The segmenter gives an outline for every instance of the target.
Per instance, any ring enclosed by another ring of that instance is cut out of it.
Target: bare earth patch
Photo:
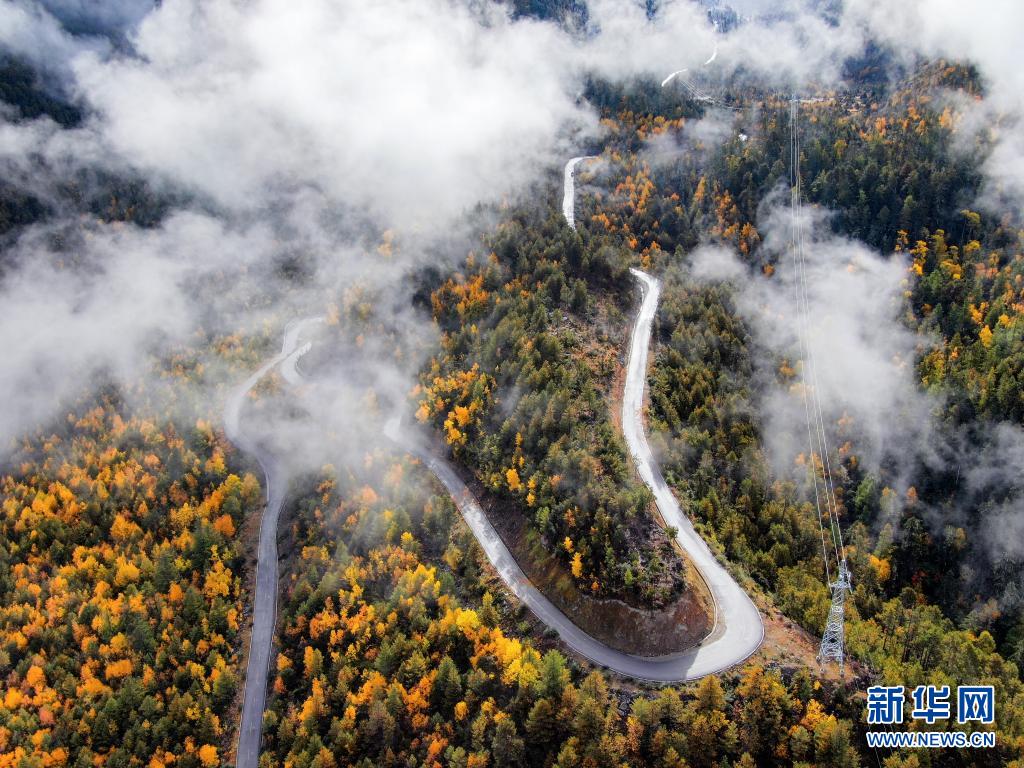
[[[712,614],[710,597],[700,577],[687,561],[685,572],[686,587],[681,594],[662,608],[646,608],[630,605],[619,599],[596,598],[581,591],[562,563],[552,555],[536,535],[528,531],[523,515],[501,511],[497,502],[479,487],[479,483],[469,483],[491,522],[530,580],[564,613],[584,631],[615,649],[639,656],[660,656],[682,652],[694,646],[708,635],[712,628]]]

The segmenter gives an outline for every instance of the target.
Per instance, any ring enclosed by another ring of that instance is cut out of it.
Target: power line
[[[793,205],[795,251],[798,265],[801,306],[800,314],[804,330],[803,338],[805,354],[804,360],[806,372],[805,385],[810,388],[814,430],[822,468],[822,479],[831,535],[838,564],[845,556],[842,547],[838,516],[838,508],[831,469],[831,460],[820,397],[820,388],[817,377],[817,371],[810,340],[810,323],[811,308],[807,288],[807,272],[803,230],[802,193],[798,115],[798,107],[792,102],[791,112],[793,147],[792,164],[794,180],[792,197]],[[813,452],[812,448],[812,470],[813,466]]]
[[[809,335],[810,304],[807,289],[807,270],[803,233],[798,110],[796,97],[790,99],[790,120],[792,245],[798,273],[798,311],[800,326],[800,341],[804,364],[803,391],[815,501],[822,538],[827,582],[832,593],[831,605],[825,630],[819,647],[818,660],[823,665],[827,659],[837,660],[842,675],[844,668],[844,641],[845,599],[852,586],[842,536],[827,436],[819,394],[820,390]],[[832,581],[829,573],[827,549],[824,540],[823,516],[818,491],[817,469],[814,463],[814,446],[816,442],[821,459],[825,504],[837,566],[836,581]]]
[[[827,584],[831,580],[821,503],[819,494],[817,472],[814,466],[814,441],[812,437],[812,427],[811,409],[808,396],[808,385],[806,381],[801,386],[802,399],[804,405],[808,442],[808,459],[811,475],[815,503],[819,524],[822,546],[823,559]],[[794,282],[794,298],[798,309],[797,314],[799,323],[798,336],[801,358],[806,362],[809,358],[806,338],[806,316],[800,292],[800,282]],[[791,209],[793,213],[791,224],[791,243],[794,250],[794,260],[798,241],[796,208],[797,204],[796,162],[791,162],[790,172],[791,184]],[[797,154],[795,131],[791,130],[790,139],[791,158]],[[794,121],[795,104],[791,102],[791,126]]]

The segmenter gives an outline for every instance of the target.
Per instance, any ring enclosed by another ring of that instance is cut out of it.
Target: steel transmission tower
[[[838,662],[841,676],[844,672],[844,629],[845,601],[847,592],[851,590],[850,575],[845,558],[839,564],[837,579],[830,586],[832,593],[832,600],[827,624],[821,642],[817,658],[822,666],[827,660],[832,659]]]

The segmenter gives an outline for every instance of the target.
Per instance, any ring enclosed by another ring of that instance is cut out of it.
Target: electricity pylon
[[[826,627],[821,642],[817,658],[820,665],[824,665],[826,660],[833,659],[839,663],[841,677],[844,673],[844,622],[846,593],[851,590],[850,574],[845,558],[840,561],[837,578],[830,586],[832,593],[832,601]]]

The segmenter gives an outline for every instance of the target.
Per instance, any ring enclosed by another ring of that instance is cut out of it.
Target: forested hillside
[[[760,445],[759,400],[762,374],[754,357],[764,357],[734,302],[735,286],[697,281],[687,275],[685,254],[695,229],[734,247],[751,268],[770,276],[775,265],[760,247],[757,204],[785,174],[786,121],[784,103],[767,103],[755,125],[740,123],[750,136],[728,138],[703,164],[694,152],[652,166],[626,149],[634,140],[681,127],[661,116],[611,115],[618,148],[607,150],[610,193],[594,192],[590,237],[625,236],[646,262],[671,268],[659,321],[662,344],[650,379],[652,414],[663,431],[667,474],[711,537],[774,594],[783,611],[817,634],[823,629],[827,603],[815,512],[791,484],[774,482]],[[954,98],[935,96],[932,87],[977,89],[968,70],[938,64],[875,105],[847,96],[803,106],[805,188],[810,200],[837,212],[830,220],[837,231],[862,238],[908,260],[907,324],[934,342],[921,350],[917,368],[922,388],[941,395],[940,446],[967,440],[993,462],[1001,449],[999,420],[1019,421],[1020,390],[1015,381],[1019,336],[1013,332],[1019,301],[1019,238],[1005,221],[997,222],[963,207],[977,195],[983,145],[971,155],[953,147],[957,115]],[[957,486],[957,466],[938,472],[922,462],[910,480],[909,503],[895,503],[891,476],[863,472],[848,444],[838,453],[843,479],[837,490],[854,574],[854,616],[847,618],[848,649],[884,679],[964,681],[980,674],[1009,694],[1004,705],[1013,712],[1020,706],[1020,642],[1019,561],[1012,553],[994,558],[987,529],[998,521],[998,504],[972,508],[971,526],[936,528],[933,509],[969,506],[977,493]],[[986,490],[1007,496],[1015,491],[993,471]],[[775,377],[793,377],[784,360],[775,360]],[[889,215],[895,194],[903,202],[898,215]],[[1003,597],[985,604],[974,590]],[[863,190],[851,200],[848,189]]]
[[[593,3],[553,0],[353,6],[166,2],[144,9],[19,1],[0,6],[0,346],[4,347],[0,441],[0,768],[227,768],[235,765],[252,619],[262,512],[279,508],[278,554],[259,561],[277,603],[263,611],[271,657],[259,763],[263,767],[527,768],[833,766],[1024,766],[1024,517],[1024,219],[992,161],[1018,123],[981,64],[944,62],[922,43],[904,55],[880,42],[846,47],[839,3],[769,17],[763,29],[722,3]],[[723,617],[628,455],[621,422],[625,356],[641,296],[633,266],[660,279],[642,423],[663,476],[700,535],[764,617],[766,640],[757,653],[721,673],[670,686],[619,676],[572,653],[553,628],[523,608],[484,553],[445,487],[397,435],[452,463],[529,579],[590,636],[636,656],[706,650]],[[818,389],[790,312],[772,300],[794,288],[790,182],[798,164],[813,268],[835,281],[875,269],[892,280],[854,297],[826,293],[810,330],[827,337],[839,317],[854,331],[829,340],[832,363],[875,343],[888,355],[878,388],[826,404],[821,451],[784,442],[802,395]],[[865,689],[873,685],[993,686],[995,723],[906,722],[906,730],[993,731],[995,749],[875,750],[866,746]],[[813,659],[829,611],[832,568],[815,492],[828,473],[853,585],[845,607],[845,674]],[[257,369],[241,404],[245,451],[225,435],[224,400]],[[563,162],[586,154],[576,171],[575,229],[562,216]],[[890,397],[899,376],[900,406],[866,415],[859,401]],[[689,622],[677,635],[638,639],[680,614]],[[806,72],[829,45],[840,51],[834,69]],[[772,58],[792,43],[789,15],[797,17],[798,56]],[[792,159],[791,90],[801,153]]]
[[[431,292],[431,310],[443,333],[442,348],[422,377],[416,418],[437,425],[457,457],[474,467],[487,490],[513,501],[509,514],[527,515],[528,525],[562,561],[583,589],[598,596],[612,595],[647,604],[663,605],[682,588],[679,563],[649,512],[651,494],[632,477],[621,436],[611,420],[610,388],[625,338],[625,315],[633,294],[624,251],[611,247],[588,253],[552,210],[543,221],[535,211],[508,217],[485,244],[491,251],[486,257],[471,256],[464,269]]]
[[[164,418],[133,413],[113,394],[68,415],[66,424],[26,442],[0,482],[3,496],[0,553],[0,626],[3,636],[0,665],[5,682],[0,718],[0,765],[217,766],[232,748],[234,698],[237,690],[240,634],[245,602],[243,557],[237,533],[262,500],[257,478],[229,473],[225,460],[226,446],[208,421],[184,428]]]
[[[444,765],[684,765],[855,764],[920,765],[917,756],[871,754],[863,745],[862,689],[869,679],[904,685],[990,683],[996,688],[999,750],[989,753],[935,755],[930,764],[1009,764],[1020,757],[1019,631],[1000,616],[980,624],[949,560],[977,558],[966,531],[937,538],[915,504],[901,505],[901,537],[875,523],[893,493],[885,479],[858,470],[855,452],[846,451],[838,493],[856,590],[847,615],[848,651],[862,677],[842,685],[813,683],[813,671],[771,671],[757,665],[694,685],[642,694],[627,705],[606,697],[620,684],[518,641],[500,651],[525,625],[487,579],[487,567],[446,499],[435,495],[424,504],[402,487],[418,472],[378,456],[372,464],[386,480],[324,478],[300,508],[295,531],[304,553],[294,566],[285,634],[288,644],[269,726],[277,758],[313,765],[403,762],[408,757]],[[558,445],[558,409],[524,410],[531,398],[493,420],[502,380],[545,390],[547,405],[586,382],[611,373],[599,353],[572,369],[577,378],[548,378],[558,360],[575,359],[582,321],[599,324],[628,310],[629,293],[617,289],[629,260],[667,271],[651,385],[651,415],[667,474],[705,534],[789,616],[815,634],[821,631],[828,605],[815,512],[799,486],[775,480],[761,444],[758,344],[736,305],[731,284],[701,282],[689,275],[686,250],[703,237],[729,243],[761,274],[771,275],[774,263],[762,259],[755,201],[786,173],[777,162],[759,163],[772,141],[784,142],[781,102],[762,110],[763,129],[728,140],[702,162],[698,153],[653,166],[636,150],[645,140],[684,129],[685,119],[609,111],[607,167],[584,177],[588,221],[578,240],[551,218],[539,229],[551,257],[520,247],[523,219],[511,217],[486,244],[494,256],[473,256],[459,273],[433,289],[430,307],[443,332],[442,343],[414,396],[421,421],[432,423],[457,456],[482,471],[487,491],[509,497],[534,512],[534,526],[566,524],[548,513],[562,502],[535,477],[550,473],[534,446]],[[908,272],[908,323],[928,330],[940,303],[919,301],[928,284],[954,283],[978,304],[988,281],[999,278],[998,254],[959,267],[979,246],[952,246],[924,231],[942,216],[966,217],[965,238],[982,223],[956,206],[973,188],[969,169],[948,191],[920,209],[919,245],[896,229],[889,250],[915,250]],[[950,117],[897,91],[891,100],[868,108],[813,106],[812,137],[841,130],[863,142],[877,142],[883,114],[891,153],[900,154],[900,132],[948,131]],[[927,379],[940,347],[921,352],[921,387],[945,386],[950,424],[986,424],[979,394],[950,376]],[[571,536],[562,556],[589,581],[593,539]],[[1004,276],[992,334],[1012,327]],[[977,328],[971,335],[979,356],[1010,336],[984,339]],[[949,138],[935,137],[933,167],[941,169]],[[762,169],[761,181],[736,170],[744,161]],[[842,232],[853,226],[853,215],[832,220]],[[548,529],[544,534],[559,543],[566,529]],[[527,274],[534,272],[510,285],[508,269]],[[369,643],[380,648],[366,658],[359,650]],[[375,505],[388,511],[373,524]],[[940,493],[921,482],[917,493]],[[808,153],[825,141],[808,139]],[[814,200],[822,185],[806,186]]]
[[[831,227],[908,260],[907,323],[927,345],[916,362],[921,387],[936,394],[943,410],[937,447],[969,443],[992,461],[1004,447],[998,422],[1020,423],[1020,335],[1015,331],[1020,305],[1020,237],[1007,220],[998,221],[964,207],[978,194],[981,145],[970,154],[954,146],[958,117],[953,98],[931,88],[966,88],[969,96],[977,89],[968,70],[939,64],[926,69],[884,101],[866,106],[860,98],[843,97],[805,105],[804,174],[808,199],[832,211]],[[746,351],[751,335],[729,306],[729,288],[691,285],[681,294],[670,288],[662,314],[662,335],[667,343],[652,379],[654,412],[681,444],[670,440],[667,449],[687,458],[675,475],[684,486],[698,482],[694,498],[716,504],[722,481],[740,468],[728,493],[752,510],[749,467],[734,459],[752,454],[757,468],[757,425],[751,423],[757,396],[753,363]],[[654,167],[611,149],[614,204],[594,209],[592,229],[630,238],[650,263],[670,265],[691,242],[690,227],[703,227],[711,238],[732,245],[752,269],[771,275],[776,257],[760,247],[757,203],[783,178],[788,126],[781,103],[760,111],[749,140],[729,139],[701,167],[690,153]],[[936,536],[927,509],[972,506],[977,491],[958,485],[957,466],[938,469],[921,461],[908,485],[914,488],[911,503],[897,505],[906,519],[897,522],[904,535],[883,544],[902,585],[911,582],[958,619],[977,607],[971,590],[1000,593],[1013,588],[1020,559],[993,560],[982,536],[996,508],[974,508],[976,537],[957,525]],[[874,527],[895,479],[859,470],[855,451],[841,457],[845,478],[838,492],[849,521]],[[1002,637],[1019,644],[1020,599],[1010,594],[1010,612],[987,619]],[[620,119],[642,136],[665,130],[666,119],[639,121],[629,112]],[[768,546],[761,561],[772,570],[790,559]],[[991,490],[1006,497],[1014,488],[993,478]],[[783,541],[789,551],[802,551],[809,538]],[[972,565],[969,583],[953,584],[966,573],[959,565]],[[714,467],[714,484],[696,479]],[[900,215],[892,214],[895,194],[903,200]],[[778,359],[776,376],[793,377]],[[1020,648],[1012,644],[1006,652],[1019,659]],[[845,192],[851,188],[861,190],[854,200]]]
[[[616,692],[606,677],[568,660],[548,641],[515,638],[530,627],[507,602],[486,588],[480,552],[445,495],[423,494],[424,473],[416,466],[375,455],[358,473],[317,477],[301,500],[292,531],[296,552],[286,587],[281,653],[274,678],[275,697],[265,720],[269,744],[262,764],[308,766],[418,764],[432,766],[632,765],[647,766],[746,766],[803,761],[825,766],[857,766],[852,722],[859,708],[842,692],[820,687],[804,669],[785,683],[778,673],[753,664],[721,679],[712,676],[688,688]]]

